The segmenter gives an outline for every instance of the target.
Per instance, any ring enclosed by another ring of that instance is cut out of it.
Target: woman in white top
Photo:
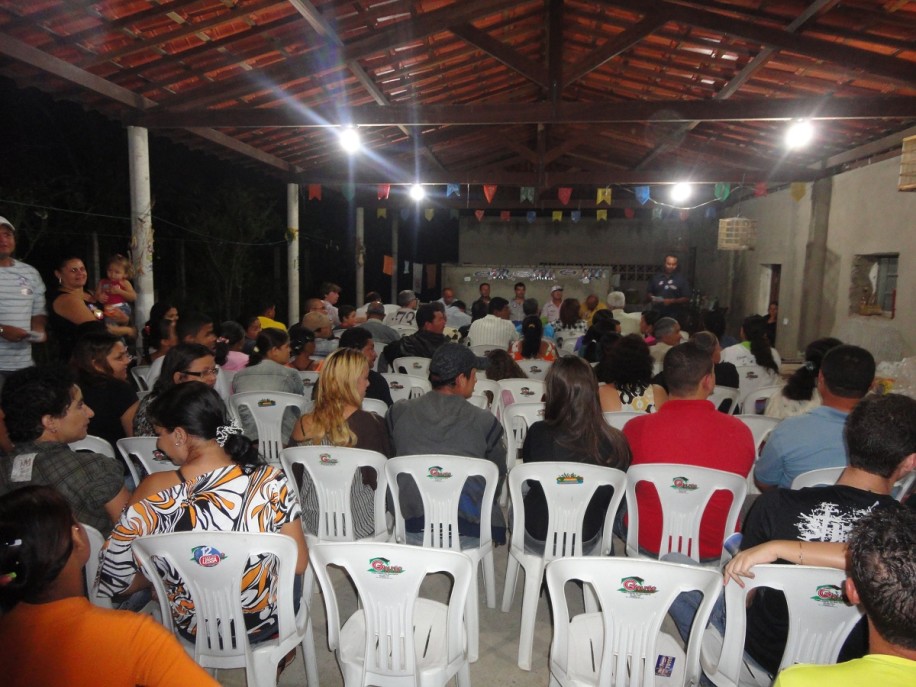
[[[839,339],[829,337],[816,340],[808,345],[805,351],[805,362],[789,379],[787,383],[780,392],[771,396],[766,405],[765,415],[779,419],[803,414],[821,405],[822,400],[817,389],[817,380],[823,358],[830,349],[842,344]]]
[[[723,349],[720,362],[734,364],[739,372],[739,398],[743,399],[749,394],[765,386],[774,385],[780,383],[779,370],[781,360],[778,352],[771,346],[766,334],[766,317],[752,314],[743,321],[740,334],[742,342]]]

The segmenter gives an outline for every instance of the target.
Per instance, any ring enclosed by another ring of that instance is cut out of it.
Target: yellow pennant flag
[[[611,188],[607,187],[602,189],[597,189],[597,198],[596,203],[599,204],[603,202],[608,204],[608,205],[612,204],[612,192]]]
[[[377,218],[387,218],[387,208],[377,208]]]
[[[553,222],[560,222],[562,219],[563,214],[562,211],[553,211],[552,214],[552,218]]]
[[[424,215],[427,221],[431,221],[433,219],[435,211],[433,208],[428,208],[424,210]]]
[[[607,221],[607,210],[605,209],[599,209],[596,213],[596,219],[599,221]]]
[[[791,197],[797,202],[801,200],[805,196],[806,192],[806,184],[803,182],[794,182],[791,184],[790,193]]]

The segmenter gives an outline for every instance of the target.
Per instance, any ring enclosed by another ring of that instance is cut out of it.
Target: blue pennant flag
[[[447,192],[446,196],[449,197],[453,195],[460,198],[460,188],[459,184],[455,183],[447,183]]]
[[[581,211],[579,210],[573,210],[575,211],[571,211],[571,219],[573,223],[576,223],[580,221],[581,217]]]
[[[402,208],[400,211],[400,216],[402,220],[406,222],[409,219],[410,215],[410,209],[408,208]]]
[[[638,201],[641,205],[645,205],[650,198],[650,190],[648,186],[637,186],[634,190],[635,196]]]
[[[536,219],[537,215],[536,211],[532,210],[531,210],[526,213],[526,218],[529,224],[533,223]]]

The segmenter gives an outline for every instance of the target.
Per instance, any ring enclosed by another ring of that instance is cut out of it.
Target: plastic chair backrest
[[[249,646],[247,631],[238,632],[235,628],[245,628],[241,594],[242,580],[248,568],[249,558],[269,554],[274,557],[279,641],[304,632],[302,621],[306,614],[295,617],[293,589],[298,550],[295,540],[285,535],[272,533],[196,531],[163,534],[137,538],[132,545],[133,552],[153,585],[159,599],[163,625],[174,633],[174,625],[167,588],[160,575],[160,566],[171,568],[180,578],[193,603],[197,629],[193,660],[204,668],[233,668],[245,666],[254,648],[260,645]]]
[[[130,368],[130,373],[133,380],[139,391],[149,391],[151,388],[147,375],[151,367],[147,365],[138,365]]]
[[[500,346],[489,344],[479,344],[477,345],[471,345],[470,350],[477,356],[484,357],[489,352],[500,348]]]
[[[72,451],[87,451],[101,454],[112,458],[116,458],[116,454],[110,443],[106,440],[96,436],[91,435],[87,435],[84,439],[70,443],[69,446]]]
[[[598,685],[635,686],[646,687],[663,683],[656,681],[656,666],[664,651],[660,652],[661,627],[669,607],[680,593],[697,589],[704,595],[692,626],[687,646],[684,685],[698,684],[702,634],[722,586],[722,577],[716,570],[644,559],[609,557],[574,557],[552,561],[546,568],[546,581],[553,608],[554,628],[550,651],[550,674],[574,675],[579,672],[596,673]],[[601,622],[590,639],[600,647],[570,646],[571,621],[564,588],[569,580],[579,580],[593,588],[599,602]],[[576,657],[590,654],[592,666],[571,665]],[[571,684],[574,680],[555,682],[551,684]]]
[[[496,407],[498,403],[499,395],[499,382],[485,378],[482,373],[478,372],[476,376],[476,381],[474,391],[474,395],[484,395],[487,399],[487,407],[495,414]]]
[[[542,380],[528,379],[513,379],[498,380],[500,392],[494,402],[497,407],[497,416],[501,417],[503,410],[513,403],[530,402],[543,402],[545,391],[545,384]],[[507,403],[504,392],[511,396],[511,403]]]
[[[135,481],[135,485],[139,483],[143,476],[157,472],[174,471],[177,467],[167,458],[158,458],[155,453],[158,437],[134,437],[118,439],[117,448]],[[137,462],[142,468],[142,473],[137,468]]]
[[[515,403],[509,406],[504,410],[501,420],[507,447],[507,469],[511,470],[518,460],[518,453],[523,447],[528,428],[536,422],[543,420],[545,409],[545,402],[526,402],[524,403]]]
[[[301,395],[281,392],[258,392],[233,393],[229,399],[229,406],[234,416],[239,419],[239,408],[246,408],[253,418],[257,429],[259,446],[259,451],[266,462],[275,464],[279,462],[279,456],[286,438],[281,436],[284,411],[290,407],[296,408],[299,416],[306,413],[313,403]]]
[[[389,323],[388,325],[394,330],[402,337],[411,335],[417,332],[419,330],[415,324],[411,324]]]
[[[382,373],[389,386],[390,393],[393,401],[396,401],[419,397],[432,390],[431,384],[428,379],[417,376],[398,373]]]
[[[374,398],[364,398],[361,405],[362,409],[367,412],[371,412],[376,414],[383,418],[386,417],[389,407],[385,402]]]
[[[317,384],[320,377],[320,371],[304,370],[306,371],[300,370],[298,373],[306,390],[305,396],[310,397],[312,390]]]
[[[442,649],[445,655],[438,658],[441,663],[455,668],[467,663],[463,618],[473,567],[469,558],[459,552],[385,543],[352,542],[348,543],[319,543],[310,547],[310,562],[321,587],[327,614],[329,647],[336,652],[341,646],[341,624],[336,590],[328,572],[328,565],[343,567],[356,589],[360,607],[355,613],[363,615],[365,629],[364,652],[360,671],[363,685],[418,685],[417,673],[418,655],[428,650]],[[418,617],[424,610],[419,598],[420,587],[428,574],[447,573],[453,581],[445,615],[445,646],[426,645],[426,638],[418,633]],[[351,672],[342,666],[345,675]]]
[[[475,393],[466,399],[470,403],[476,407],[485,410],[489,410],[490,401],[488,397],[484,394],[479,394]]]
[[[280,461],[289,480],[296,479],[297,493],[301,493],[302,480],[298,478],[295,466],[300,464],[310,478],[318,498],[319,510],[317,538],[322,541],[351,541],[355,539],[352,520],[351,490],[354,479],[359,479],[358,468],[365,466],[375,470],[377,482],[373,510],[376,536],[387,536],[385,510],[385,498],[388,486],[385,470],[386,456],[374,451],[346,447],[324,446],[304,446],[284,449],[281,453]]]
[[[418,489],[423,506],[424,520],[423,547],[442,548],[460,551],[458,524],[458,514],[463,488],[467,479],[476,476],[485,479],[485,485],[480,500],[480,527],[479,548],[485,548],[492,540],[491,526],[493,502],[499,476],[497,466],[489,460],[460,456],[435,454],[394,457],[388,460],[385,469],[395,508],[395,528],[397,541],[406,542],[405,520],[401,511],[399,497],[402,486],[398,483],[398,475],[405,474],[411,476]]]
[[[414,356],[407,356],[398,358],[393,361],[393,372],[412,375],[426,379],[429,373],[430,358]]]
[[[708,396],[707,400],[713,403],[716,409],[721,409],[724,401],[729,401],[729,405],[722,411],[733,416],[737,410],[737,401],[739,394],[739,389],[731,387],[716,385],[712,393]]]
[[[770,370],[766,370],[757,365],[737,365],[737,369],[739,377],[739,390],[738,405],[742,408],[742,412],[746,414],[757,414],[754,404],[757,398],[762,396],[756,396],[752,399],[748,398],[758,390],[764,393],[763,398],[767,398],[779,388],[782,388],[778,385],[779,377]],[[746,411],[744,407],[748,401],[752,402]]]
[[[89,541],[90,549],[90,554],[88,559],[84,568],[84,572],[89,599],[94,605],[104,608],[111,608],[111,598],[98,594],[95,590],[95,583],[100,561],[99,559],[100,553],[105,543],[105,539],[99,531],[93,527],[84,523],[80,523],[86,532]]]
[[[662,534],[658,556],[662,556],[670,552],[679,552],[699,562],[700,556],[699,546],[700,524],[709,501],[717,490],[726,490],[732,492],[732,500],[720,540],[734,531],[747,491],[746,478],[734,473],[682,464],[655,463],[630,466],[627,475],[627,505],[628,519],[627,548],[629,556],[637,556],[639,523],[636,493],[636,486],[641,482],[653,483],[662,508]]]
[[[602,538],[601,553],[607,556],[610,552],[613,519],[626,491],[627,482],[626,473],[613,468],[582,463],[564,462],[536,462],[516,465],[509,473],[508,479],[510,498],[514,506],[512,510],[512,533],[519,533],[511,538],[511,548],[524,554],[524,543],[525,521],[522,487],[525,481],[537,481],[543,489],[548,509],[548,523],[546,543],[543,555],[545,561],[563,557],[583,555],[582,527],[588,505],[598,487],[607,485],[612,487],[614,492],[609,507]]]
[[[576,356],[576,345],[580,337],[581,336],[568,336],[562,340],[562,341],[557,347],[558,351],[561,356]]]
[[[552,361],[536,360],[527,360],[523,359],[516,362],[525,373],[529,379],[544,380],[552,365]]]
[[[750,430],[753,436],[756,454],[760,456],[761,447],[773,429],[778,425],[781,420],[779,419],[766,416],[753,414],[742,414],[734,416],[743,422]]]
[[[790,488],[794,490],[810,487],[821,486],[826,486],[835,484],[841,475],[845,468],[843,467],[832,467],[813,470],[797,475],[791,483]]]
[[[603,412],[603,418],[608,425],[622,431],[624,427],[630,420],[645,414],[644,412],[636,411],[612,411],[612,412]]]
[[[769,384],[757,388],[744,395],[740,403],[742,414],[749,415],[763,415],[767,400],[776,393],[781,392],[783,384]]]
[[[755,577],[744,579],[744,588],[732,583],[725,586],[726,622],[727,629],[717,667],[708,656],[703,656],[703,668],[717,684],[739,684],[743,661],[746,627],[746,597],[754,588],[765,587],[780,590],[785,594],[789,621],[788,637],[779,670],[797,663],[820,664],[835,664],[845,639],[860,619],[862,611],[855,606],[846,605],[843,592],[846,573],[842,570],[820,567],[792,565],[757,565],[752,568]]]

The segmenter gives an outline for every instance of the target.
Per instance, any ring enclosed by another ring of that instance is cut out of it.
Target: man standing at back
[[[671,349],[664,359],[669,399],[656,413],[635,418],[626,424],[624,431],[632,452],[632,465],[659,463],[676,463],[688,466],[684,474],[689,477],[689,466],[708,468],[734,473],[746,478],[754,461],[755,447],[751,432],[740,420],[719,412],[707,399],[715,386],[712,357],[693,342],[687,342]],[[721,556],[724,527],[731,500],[731,495],[719,493],[711,498],[701,523],[699,555],[701,561],[718,560]],[[661,537],[661,506],[655,490],[651,485],[641,484],[637,489],[639,520],[639,547],[649,555],[658,555]],[[659,490],[671,485],[658,485]]]
[[[783,420],[770,434],[762,455],[755,468],[754,479],[761,492],[777,487],[790,488],[793,479],[802,473],[817,469],[847,466],[846,449],[843,442],[843,430],[848,414],[868,392],[875,375],[875,360],[867,350],[853,345],[841,345],[832,349],[825,355],[818,377],[817,388],[822,398],[822,405],[802,415]]]
[[[526,296],[526,287],[524,282],[517,282],[514,286],[514,298],[509,302],[510,314],[510,319],[515,325],[519,325],[525,317],[524,308],[524,304]]]
[[[655,274],[649,282],[647,290],[647,301],[651,302],[651,307],[659,312],[664,316],[672,317],[676,319],[681,315],[690,299],[690,287],[685,277],[678,270],[678,257],[670,254],[666,254],[663,271]]]

